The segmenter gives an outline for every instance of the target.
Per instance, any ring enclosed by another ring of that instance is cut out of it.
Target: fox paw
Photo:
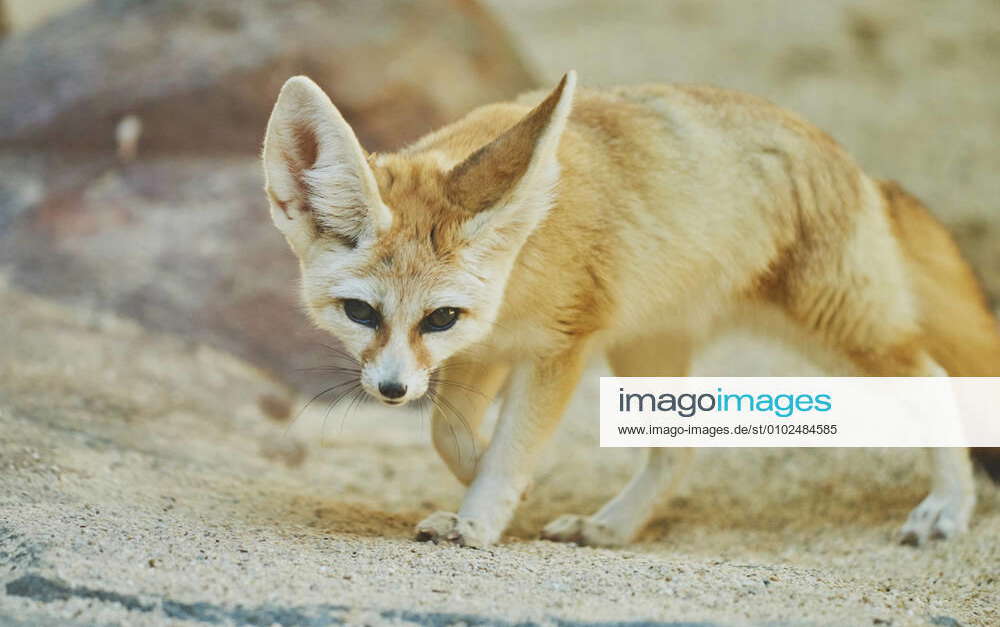
[[[436,543],[445,542],[464,547],[477,548],[483,548],[496,542],[499,534],[491,534],[486,526],[478,520],[460,517],[455,513],[439,511],[431,515],[416,525],[416,540],[424,542],[430,541]]]
[[[967,530],[974,504],[974,499],[948,495],[943,496],[930,494],[911,512],[901,530],[899,538],[901,543],[915,546],[925,544],[930,540],[947,539],[960,534]]]
[[[541,537],[547,540],[561,542],[571,542],[585,546],[608,547],[622,546],[629,541],[629,537],[607,524],[597,521],[590,517],[575,515],[563,515],[550,523],[542,530]]]

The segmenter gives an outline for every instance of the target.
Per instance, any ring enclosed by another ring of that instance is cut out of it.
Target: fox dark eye
[[[458,319],[460,313],[458,309],[451,307],[442,307],[435,310],[426,316],[421,323],[421,327],[424,332],[438,332],[446,330],[452,327]]]
[[[348,318],[357,323],[372,328],[377,328],[380,321],[380,317],[377,311],[364,301],[353,299],[347,299],[343,301],[343,309]]]

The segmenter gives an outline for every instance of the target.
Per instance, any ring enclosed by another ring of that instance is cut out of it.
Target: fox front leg
[[[432,418],[432,438],[436,450],[458,480],[468,486],[474,479],[478,462],[487,447],[480,433],[480,424],[487,409],[506,380],[510,368],[505,364],[478,364],[460,365],[447,363],[435,375],[434,410]]]
[[[464,546],[481,548],[495,543],[509,522],[529,483],[539,452],[554,430],[579,379],[588,353],[586,343],[581,343],[568,351],[516,365],[512,370],[505,399],[493,438],[480,461],[478,471],[467,492],[458,513],[437,512],[417,525],[417,540],[445,541]]]

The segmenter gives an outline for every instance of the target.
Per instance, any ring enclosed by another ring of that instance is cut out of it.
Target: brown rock
[[[256,152],[279,86],[292,74],[307,73],[329,92],[369,149],[380,150],[401,144],[486,102],[503,99],[532,86],[533,81],[497,23],[472,0],[431,0],[391,2],[241,0],[222,2],[192,0],[99,0],[63,15],[33,31],[7,39],[0,48],[0,147],[18,145],[56,149],[114,150],[115,125],[130,114],[142,120],[142,150]]]
[[[337,359],[325,345],[333,342],[329,336],[314,329],[299,307],[297,262],[278,231],[273,228],[261,188],[259,163],[253,158],[197,158],[188,156],[148,158],[124,167],[107,166],[96,178],[49,196],[14,219],[5,233],[0,232],[0,266],[4,266],[15,285],[88,309],[110,310],[137,320],[149,329],[171,332],[233,352],[285,380],[301,385],[320,378],[300,369],[337,363]]]

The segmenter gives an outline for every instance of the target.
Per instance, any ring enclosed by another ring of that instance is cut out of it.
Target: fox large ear
[[[272,218],[297,253],[301,255],[309,244],[318,237],[330,237],[350,247],[387,230],[393,217],[380,198],[376,181],[365,154],[353,131],[320,87],[304,76],[289,78],[282,88],[269,121],[263,150],[266,190],[271,206]]]
[[[570,113],[576,81],[576,73],[570,70],[547,97],[520,121],[490,143],[478,150],[450,171],[447,178],[447,188],[450,199],[476,214],[465,225],[465,234],[470,240],[485,239],[507,248],[519,246],[542,220],[552,205],[560,171],[557,150]]]

